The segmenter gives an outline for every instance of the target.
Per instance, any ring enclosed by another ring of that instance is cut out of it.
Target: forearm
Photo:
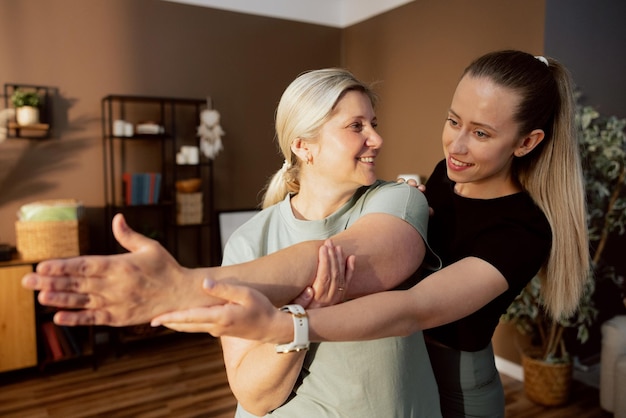
[[[248,262],[208,269],[206,274],[214,280],[249,286],[264,294],[272,301],[275,306],[281,306],[291,301],[299,295],[305,287],[312,283],[316,275],[319,247],[323,245],[323,241],[306,241]]]
[[[463,318],[484,306],[506,290],[508,285],[501,273],[487,262],[471,257],[456,262],[452,265],[430,275],[408,290],[382,292],[362,297],[340,304],[328,307],[308,310],[309,324],[309,337],[311,341],[356,341],[408,335],[417,331],[442,325]],[[289,340],[294,326],[282,315],[274,315],[270,327],[271,335],[267,335],[265,342],[279,342]]]
[[[309,322],[309,339],[314,342],[335,341],[361,341],[396,336],[404,336],[409,335],[421,329],[420,325],[419,316],[426,314],[415,308],[412,294],[408,291],[386,291],[366,296],[337,305],[316,309],[309,309],[307,313]],[[266,343],[280,343],[293,338],[293,322],[284,315],[275,315],[269,328],[273,331],[266,336]]]
[[[273,344],[265,344],[227,337],[223,337],[222,342],[229,383],[236,398],[247,411],[255,415],[262,416],[283,404],[290,395],[299,375],[306,352],[277,354]]]
[[[355,297],[390,289],[401,283],[419,267],[425,254],[425,246],[422,238],[414,228],[404,221],[394,216],[383,214],[370,214],[361,218],[346,230],[332,237],[333,245],[342,247],[344,254],[354,255],[356,259],[354,277],[350,284],[348,297]],[[208,270],[209,277],[217,281],[225,281],[250,286],[260,291],[270,299],[275,306],[280,306],[294,299],[304,288],[312,283],[317,270],[319,247],[324,244],[322,240],[303,242],[245,263],[226,266]]]

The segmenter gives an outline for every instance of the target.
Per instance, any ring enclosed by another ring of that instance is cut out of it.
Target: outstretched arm
[[[311,341],[355,341],[408,335],[416,331],[442,325],[466,316],[483,306],[508,289],[507,281],[498,270],[486,261],[469,256],[429,276],[408,290],[383,292],[366,296],[337,305],[308,311],[310,329],[309,334]],[[230,300],[228,305],[172,313],[155,318],[153,325],[164,324],[173,329],[201,329],[214,335],[233,335],[248,339],[277,344],[289,341],[293,334],[293,325],[288,315],[275,309],[263,295],[250,288],[233,286],[208,280],[203,284],[208,294]],[[335,318],[344,318],[340,322]]]
[[[44,261],[38,265],[36,272],[26,275],[21,283],[27,288],[40,291],[38,298],[40,303],[62,309],[55,315],[55,323],[63,325],[87,325],[91,324],[121,326],[148,322],[156,316],[168,312],[221,303],[218,299],[202,292],[201,282],[205,278],[251,286],[268,296],[274,305],[279,306],[293,299],[312,282],[316,272],[318,250],[324,241],[307,241],[246,263],[225,267],[190,269],[182,267],[160,244],[131,230],[121,215],[117,215],[113,220],[113,232],[118,242],[130,252],[108,256],[87,256],[65,259]],[[425,254],[425,245],[419,233],[409,224],[400,218],[385,213],[371,213],[363,216],[347,229],[332,237],[335,244],[343,247],[345,252],[356,256],[355,277],[349,296],[356,296],[388,289],[400,283],[418,268]]]

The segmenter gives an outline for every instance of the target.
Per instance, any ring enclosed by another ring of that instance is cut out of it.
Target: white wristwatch
[[[280,311],[291,312],[294,326],[294,338],[292,342],[285,344],[278,344],[274,347],[277,353],[283,353],[303,351],[308,350],[310,344],[309,339],[308,318],[305,310],[302,306],[295,304],[289,304],[291,305],[286,305],[280,308]]]

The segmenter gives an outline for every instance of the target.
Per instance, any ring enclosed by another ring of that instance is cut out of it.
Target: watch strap
[[[303,351],[308,350],[310,344],[309,339],[309,335],[308,318],[305,310],[301,305],[295,304],[289,304],[280,308],[281,311],[291,313],[294,327],[294,338],[292,342],[285,344],[278,344],[274,347],[277,353],[283,353]]]

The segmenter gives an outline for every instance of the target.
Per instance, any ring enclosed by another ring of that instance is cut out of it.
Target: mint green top
[[[408,337],[394,337],[362,342],[317,343],[311,345],[298,381],[288,401],[267,416],[291,418],[357,417],[364,418],[440,417],[438,392],[426,350],[422,333],[418,332]],[[427,240],[428,205],[422,193],[406,184],[379,181],[371,186],[360,188],[350,201],[332,215],[322,220],[309,221],[296,219],[292,212],[288,196],[281,202],[260,212],[234,232],[225,247],[223,265],[229,265],[249,261],[303,241],[326,239],[346,229],[360,217],[369,213],[387,213],[406,220]],[[238,405],[236,418],[254,417]],[[350,318],[340,318],[346,322]]]

